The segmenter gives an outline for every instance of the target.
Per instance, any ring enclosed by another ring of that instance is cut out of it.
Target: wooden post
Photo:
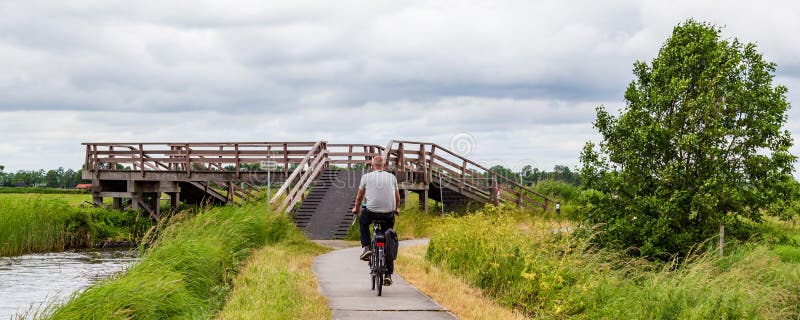
[[[490,189],[492,202],[495,206],[499,204],[499,199],[498,197],[499,193],[499,189],[497,181],[495,176],[493,174],[491,177],[491,182],[490,180],[491,185]]]
[[[364,168],[371,167],[372,160],[374,157],[375,152],[376,152],[374,147],[370,146],[371,147],[364,146],[364,152],[370,154],[364,157],[365,161],[362,171],[366,169]]]
[[[98,154],[97,145],[93,145],[93,151],[92,156],[94,160],[94,170],[96,174],[99,169],[100,165],[100,159],[98,158]]]
[[[427,213],[428,211],[428,195],[429,191],[428,190],[428,186],[426,185],[424,190],[421,193],[419,199],[419,205],[422,210]]]
[[[103,197],[98,194],[100,193],[93,193],[92,197],[93,203],[94,204],[98,206],[103,206]]]
[[[122,209],[122,198],[118,197],[113,197],[112,204],[113,209],[120,210]]]
[[[462,194],[464,189],[465,183],[465,176],[467,164],[467,160],[465,159],[463,159],[463,163],[461,169],[460,187],[460,191]]]
[[[405,167],[404,162],[405,164],[404,153],[404,145],[401,141],[398,145],[397,157],[396,170],[398,169],[402,171],[405,171]],[[387,160],[389,159],[384,159]]]
[[[353,150],[353,146],[351,144],[348,148],[348,153],[347,169],[351,169],[352,157]]]
[[[172,192],[174,193],[170,193],[170,203],[171,207],[173,210],[177,210],[179,206],[180,197],[180,193],[178,192]]]
[[[190,151],[189,144],[185,144],[185,148],[186,150],[185,154],[186,154],[185,164],[186,168],[185,169],[188,177],[191,178],[191,166]]]
[[[133,192],[131,193],[132,199],[131,204],[131,208],[136,211],[140,211],[142,210],[141,206],[142,194],[139,192]]]
[[[427,160],[426,158],[424,144],[420,144],[420,149],[418,159],[418,165],[420,168],[423,176],[422,177],[423,183],[427,185],[428,181],[427,176],[428,178],[427,165]],[[417,182],[415,177],[415,182]]]
[[[288,144],[284,143],[283,145],[284,165],[284,177],[288,177],[289,168],[288,151]]]
[[[144,144],[140,144],[138,145],[139,149],[141,175],[143,179],[145,176],[144,158],[143,145]]]
[[[89,171],[91,170],[90,159],[90,145],[86,145],[86,148],[85,163],[83,167],[84,170]]]
[[[218,169],[221,171],[223,170],[222,161],[222,151],[224,150],[224,146],[222,145],[219,146],[220,155],[218,157],[218,161],[219,161],[218,165]]]
[[[115,157],[114,153],[113,155],[114,148],[113,144],[112,146],[109,146],[109,154],[108,158],[110,159],[114,159]],[[110,169],[115,170],[116,170],[116,166],[117,164],[116,162],[112,162],[113,168]]]
[[[151,193],[151,198],[150,205],[156,220],[160,220],[160,197],[161,193],[157,192],[155,193]]]
[[[239,146],[238,144],[234,144],[235,154],[235,163],[236,177],[239,178],[240,178],[240,167],[239,150]]]

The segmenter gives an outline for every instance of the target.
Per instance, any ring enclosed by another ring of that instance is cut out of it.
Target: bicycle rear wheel
[[[373,251],[373,255],[370,255],[369,262],[371,281],[371,290],[375,290],[376,288],[377,274],[377,259]],[[373,241],[373,244],[371,244],[370,248],[374,248],[375,246]]]
[[[383,248],[379,248],[377,256],[377,267],[378,265],[376,277],[377,283],[377,295],[380,296],[382,295],[382,291],[385,274],[385,265],[384,252]]]

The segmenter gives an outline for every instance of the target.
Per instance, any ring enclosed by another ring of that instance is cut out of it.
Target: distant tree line
[[[61,188],[73,188],[80,183],[89,183],[90,181],[81,179],[82,170],[65,169],[61,167],[51,170],[46,170],[42,169],[36,170],[20,170],[16,172],[5,172],[5,166],[0,164],[0,186],[5,187],[38,187]]]
[[[500,175],[518,182],[524,185],[535,185],[539,182],[545,180],[550,180],[566,182],[572,185],[579,185],[581,180],[579,172],[571,170],[567,165],[555,165],[552,171],[541,170],[526,164],[520,171],[516,172],[500,165],[495,165],[489,169]]]

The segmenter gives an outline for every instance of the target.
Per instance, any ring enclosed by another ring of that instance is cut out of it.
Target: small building
[[[75,187],[76,189],[83,190],[91,190],[92,184],[77,184]]]

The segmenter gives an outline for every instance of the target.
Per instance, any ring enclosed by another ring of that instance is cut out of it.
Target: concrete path
[[[434,319],[432,320],[446,319],[451,320],[456,318],[445,309],[412,286],[396,273],[392,277],[394,282],[391,286],[383,288],[382,296],[378,297],[375,291],[371,290],[368,262],[358,260],[362,249],[358,246],[353,248],[341,249],[319,256],[314,262],[313,269],[319,281],[321,293],[327,298],[329,307],[332,311],[334,320],[356,319],[411,320]],[[428,240],[401,241],[401,246],[407,246],[425,244]]]

